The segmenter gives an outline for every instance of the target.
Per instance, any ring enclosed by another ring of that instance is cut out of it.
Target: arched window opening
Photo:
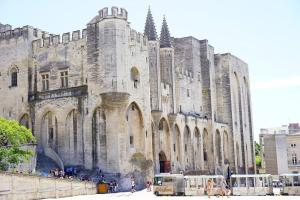
[[[92,121],[92,156],[93,166],[94,168],[99,167],[102,169],[106,169],[107,159],[107,149],[106,128],[106,118],[104,110],[102,108],[98,108],[94,111]]]
[[[29,115],[28,114],[24,114],[21,118],[20,120],[20,124],[26,127],[26,128],[30,128],[30,124],[29,120],[30,122]]]
[[[137,68],[136,67],[132,67],[131,70],[131,79],[133,82],[134,88],[138,88],[138,86],[140,82],[140,74]]]
[[[208,161],[208,144],[209,142],[208,137],[208,133],[206,129],[204,129],[203,134],[203,157],[204,161]]]
[[[145,141],[144,141],[146,137],[145,131],[143,127],[143,119],[142,114],[137,104],[133,103],[128,106],[126,114],[126,118],[127,124],[126,122],[127,127],[127,131],[128,135],[127,136],[129,140],[129,146],[130,148],[134,148],[136,151],[137,152],[143,152],[145,147]]]

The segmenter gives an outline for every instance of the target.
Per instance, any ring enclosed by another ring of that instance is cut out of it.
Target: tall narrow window
[[[62,71],[61,73],[60,71],[61,83],[61,88],[65,88],[68,87],[68,71]]]
[[[40,75],[42,76],[42,91],[48,91],[49,89],[49,74],[44,74]]]
[[[13,68],[11,71],[11,87],[16,87],[18,84],[18,73],[16,68]]]
[[[297,165],[297,158],[296,153],[293,153],[292,156],[292,161],[293,165]]]
[[[133,148],[134,146],[134,141],[133,136],[130,136],[130,147]]]

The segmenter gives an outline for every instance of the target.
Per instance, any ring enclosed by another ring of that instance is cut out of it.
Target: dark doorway
[[[159,154],[159,159],[160,169],[160,173],[166,173],[170,172],[171,167],[170,165],[170,161],[168,161],[164,152],[162,150]]]

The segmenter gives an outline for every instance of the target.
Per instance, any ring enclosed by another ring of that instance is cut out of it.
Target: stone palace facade
[[[160,37],[158,38],[150,9],[147,16],[144,35],[131,28],[127,19],[128,11],[115,7],[103,8],[87,25],[85,29],[59,35],[51,34],[30,26],[12,29],[10,25],[0,24],[0,116],[10,119],[15,119],[32,130],[38,141],[37,149],[39,153],[52,159],[60,166],[80,165],[87,169],[99,168],[106,172],[126,174],[132,173],[137,168],[130,161],[134,153],[141,153],[148,160],[153,160],[153,173],[165,172],[196,171],[202,174],[226,174],[228,166],[236,173],[253,173],[255,169],[251,105],[248,66],[244,61],[229,53],[215,54],[214,49],[207,41],[191,37],[176,38],[171,37],[166,20],[163,20]]]

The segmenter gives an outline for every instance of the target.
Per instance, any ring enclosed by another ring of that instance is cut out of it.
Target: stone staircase
[[[38,153],[37,156],[37,162],[36,171],[39,173],[49,173],[50,169],[59,168],[59,167],[55,161],[54,161],[50,158],[44,154],[42,153]]]

